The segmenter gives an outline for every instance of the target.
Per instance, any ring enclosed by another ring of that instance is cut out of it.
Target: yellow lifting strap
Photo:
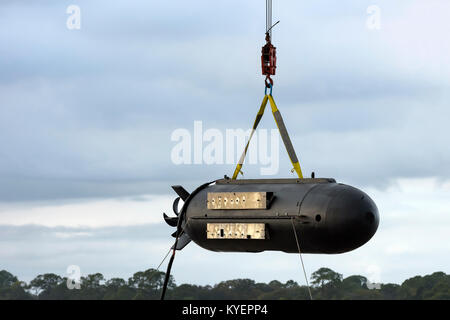
[[[303,177],[300,165],[293,146],[289,137],[287,130],[280,112],[277,107],[275,102],[271,94],[266,94],[264,97],[259,110],[255,119],[254,124],[247,143],[238,163],[231,179],[235,180],[240,172],[252,137],[263,115],[268,101],[270,102],[271,107],[274,118],[287,151],[288,155],[299,178],[303,180]]]

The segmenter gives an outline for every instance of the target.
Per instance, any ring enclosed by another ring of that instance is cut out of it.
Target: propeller
[[[182,186],[176,185],[178,186],[171,186],[178,195],[175,199],[172,206],[173,213],[175,214],[175,217],[171,217],[167,215],[167,214],[163,212],[163,217],[165,221],[169,226],[173,227],[177,227],[180,216],[179,205],[180,199],[184,201],[191,195],[187,192]],[[181,227],[170,235],[175,238],[179,237],[179,241],[177,245],[177,250],[180,250],[190,242],[189,236],[185,233],[183,233],[183,229]]]
[[[172,208],[174,213],[177,215],[175,216],[179,216],[178,206],[180,198],[181,197],[178,197],[174,200]]]
[[[177,227],[178,223],[179,215],[178,206],[180,199],[180,197],[178,197],[174,200],[172,208],[174,213],[177,216],[173,217],[169,217],[166,213],[163,213],[163,217],[167,224],[172,227]]]
[[[178,210],[179,202],[181,198],[184,202],[190,196],[189,192],[185,190],[182,186],[178,185],[174,185],[176,186],[172,186],[173,190],[179,195],[174,201],[172,207],[173,211],[176,216],[177,217],[170,217],[165,213],[163,213],[163,215],[164,219],[169,226],[173,227],[177,227],[178,223],[178,217],[180,213]],[[176,231],[174,236],[173,234],[172,236],[176,237]]]
[[[178,219],[178,217],[170,217],[165,214],[167,213],[163,213],[163,215],[164,219],[169,226],[173,227],[177,227]]]

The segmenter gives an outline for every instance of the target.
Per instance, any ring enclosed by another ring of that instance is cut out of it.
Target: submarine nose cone
[[[377,207],[373,200],[366,194],[360,190],[350,186],[342,185],[342,191],[338,193],[330,203],[327,212],[327,218],[330,234],[335,244],[338,251],[345,252],[358,248],[370,240],[377,230],[379,223],[379,215]]]

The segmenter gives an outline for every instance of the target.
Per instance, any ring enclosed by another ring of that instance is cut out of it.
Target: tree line
[[[73,284],[68,286],[68,279],[52,273],[39,275],[28,283],[19,280],[16,276],[4,270],[0,271],[0,300],[18,299],[23,300],[122,300],[159,299],[164,281],[165,273],[154,269],[137,272],[127,280],[119,278],[105,279],[101,273],[91,274],[81,278],[78,289],[73,289]],[[400,285],[391,283],[374,285],[367,281],[366,276],[354,275],[345,278],[339,273],[327,268],[321,268],[310,275],[311,293],[314,299],[340,300],[357,299],[371,300],[376,299],[395,300],[450,299],[450,276],[442,272],[436,272],[430,275],[414,277],[406,280]],[[177,285],[172,275],[169,280],[166,299],[186,300],[190,299],[219,300],[262,300],[309,299],[308,288],[290,279],[285,283],[275,280],[268,283],[258,283],[250,279],[239,279],[224,281],[212,286],[208,285],[204,286],[188,284]]]

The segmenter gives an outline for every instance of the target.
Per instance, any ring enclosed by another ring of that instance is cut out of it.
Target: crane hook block
[[[269,33],[266,33],[266,43],[262,48],[261,65],[262,63],[262,74],[267,76],[267,78],[271,80],[270,77],[271,75],[275,75],[276,67],[276,49],[277,48],[272,45],[271,40]]]

